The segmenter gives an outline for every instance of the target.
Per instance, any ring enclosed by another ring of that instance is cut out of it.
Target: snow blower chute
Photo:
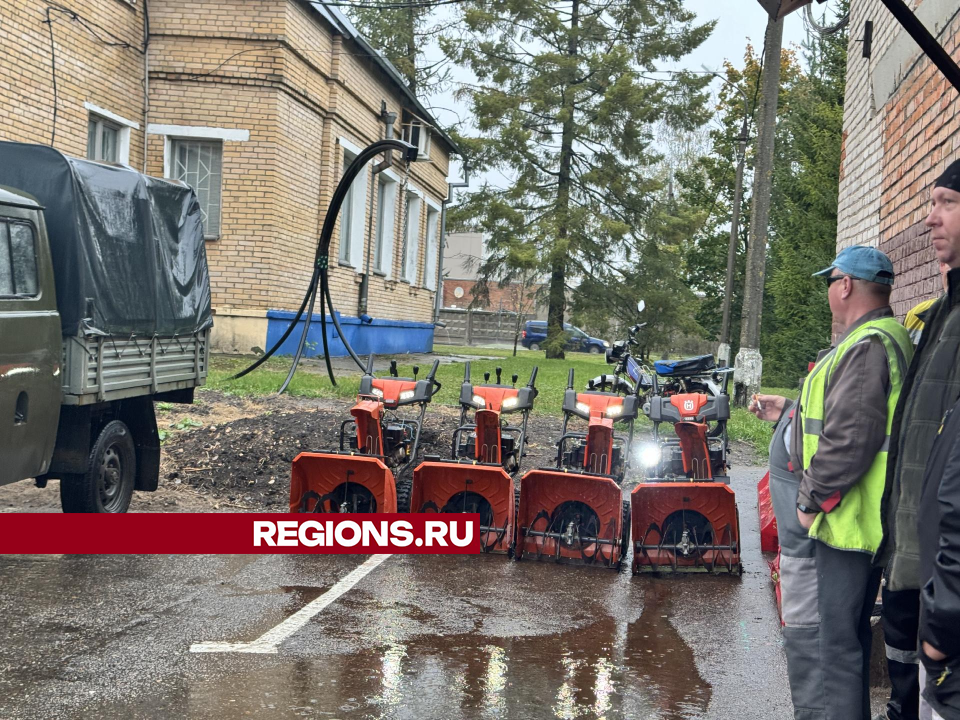
[[[515,496],[513,475],[519,470],[525,447],[528,418],[538,391],[535,387],[537,368],[533,368],[528,385],[516,388],[518,376],[513,374],[511,385],[501,383],[502,368],[496,367],[496,384],[489,384],[490,372],[484,373],[484,385],[472,385],[470,363],[466,363],[460,398],[460,422],[453,435],[451,460],[429,457],[414,470],[411,509],[415,512],[480,513],[481,546],[485,552],[512,552],[514,540]],[[503,417],[509,414],[519,414],[520,422],[510,426]]]
[[[395,360],[391,364],[391,378],[378,378],[373,375],[373,355],[370,355],[365,372],[361,379],[357,402],[350,411],[352,417],[341,424],[338,450],[319,453],[302,452],[293,460],[290,499],[290,512],[392,513],[409,511],[410,479],[400,479],[404,469],[412,464],[416,456],[426,407],[441,385],[434,378],[440,361],[436,360],[426,378],[418,380],[419,367],[414,366],[414,378],[398,378]],[[414,418],[402,417],[399,412],[401,407],[419,407],[419,414]]]
[[[654,387],[649,403],[643,408],[654,424],[652,444],[642,448],[639,454],[645,477],[631,493],[633,556],[633,573],[644,571],[724,571],[741,574],[739,518],[733,490],[729,487],[727,422],[730,416],[728,385],[731,368],[716,369],[711,355],[681,360],[655,363]],[[672,425],[673,433],[662,433],[661,424]]]
[[[574,387],[574,372],[571,368],[562,408],[564,415],[562,434],[557,444],[556,468],[543,468],[529,471],[522,477],[517,522],[518,526],[516,560],[527,558],[559,562],[602,566],[620,570],[629,543],[630,507],[623,500],[621,486],[626,470],[639,404],[636,394],[625,396],[603,392],[575,392]],[[585,430],[571,431],[567,427],[575,418],[587,422]],[[615,423],[619,423],[627,435],[616,432]]]

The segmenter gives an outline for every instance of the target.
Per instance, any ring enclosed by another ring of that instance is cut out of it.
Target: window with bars
[[[99,116],[91,114],[88,121],[88,138],[87,157],[92,160],[101,162],[118,163],[120,159],[120,144],[121,126]]]
[[[38,286],[35,237],[32,226],[24,222],[9,221],[0,219],[0,297],[36,297],[39,291]]]
[[[172,140],[173,176],[193,188],[198,197],[204,223],[205,237],[209,239],[219,237],[221,226],[222,149],[222,141],[198,140],[177,140]]]

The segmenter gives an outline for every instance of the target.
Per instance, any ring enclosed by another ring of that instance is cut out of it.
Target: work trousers
[[[943,716],[933,709],[925,699],[920,698],[919,715],[920,720],[944,720]],[[920,685],[925,686],[927,677],[926,670],[921,663],[919,666],[918,681]]]
[[[868,553],[838,550],[810,538],[798,521],[796,509],[799,482],[793,473],[775,467],[771,451],[770,488],[781,546],[780,573],[784,640],[795,720],[870,720],[869,669],[872,637],[870,619],[881,581],[881,571],[873,567],[872,558]]]
[[[918,720],[920,699],[919,664],[917,649],[920,607],[920,590],[889,591],[885,586],[882,590],[882,622],[885,645],[885,651],[891,683],[891,695],[886,707],[887,720]]]

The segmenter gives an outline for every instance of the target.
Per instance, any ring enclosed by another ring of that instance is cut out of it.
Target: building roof
[[[384,72],[413,108],[418,116],[430,124],[434,132],[442,138],[453,153],[462,154],[459,148],[448,134],[442,129],[437,121],[406,84],[406,79],[388,59],[377,49],[372,46],[360,33],[345,14],[336,6],[327,4],[321,0],[309,0],[308,4],[340,33],[357,43]]]

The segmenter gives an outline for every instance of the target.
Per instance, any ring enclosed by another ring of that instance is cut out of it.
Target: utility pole
[[[743,177],[747,143],[749,139],[749,127],[752,111],[747,95],[741,87],[731,82],[718,72],[710,73],[740,93],[744,104],[744,118],[739,137],[738,154],[728,252],[722,326],[718,351],[718,360],[721,366],[730,366],[730,347],[732,303],[734,292],[734,283],[737,251],[739,244],[739,229],[740,209],[742,201]]]
[[[773,173],[775,131],[779,89],[783,22],[768,18],[765,34],[762,83],[762,101],[757,141],[756,163],[754,176],[751,220],[747,253],[745,289],[742,313],[740,347],[735,363],[735,405],[745,406],[752,394],[759,392],[762,376],[762,359],[759,348],[765,274],[765,265]]]

